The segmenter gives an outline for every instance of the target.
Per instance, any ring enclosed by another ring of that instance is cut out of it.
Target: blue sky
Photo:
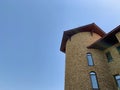
[[[120,1],[118,0],[0,0],[0,90],[64,90],[65,58],[65,54],[59,51],[63,33],[63,31],[67,30],[94,22],[99,26],[106,32],[108,32],[120,24],[120,7],[119,5]]]

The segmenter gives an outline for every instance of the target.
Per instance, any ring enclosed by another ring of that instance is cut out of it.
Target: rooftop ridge
[[[92,23],[87,25],[86,25],[72,29],[65,31],[64,31],[61,45],[60,50],[61,51],[65,53],[66,43],[68,39],[69,39],[74,35],[81,32],[92,32],[96,33],[102,37],[106,35],[106,33],[99,27],[94,23]]]

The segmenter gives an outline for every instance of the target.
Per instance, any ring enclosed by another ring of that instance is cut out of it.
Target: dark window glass
[[[120,46],[119,46],[117,47],[116,47],[120,55]]]
[[[115,75],[114,78],[115,76],[116,83],[118,88],[120,88],[120,75]]]
[[[98,90],[99,89],[98,85],[97,76],[96,78],[96,73],[94,72],[90,72],[90,76],[92,85],[92,89],[94,90]]]
[[[107,52],[106,55],[108,62],[111,62],[113,58],[112,57],[110,52]]]
[[[92,55],[91,53],[87,53],[87,57],[88,63],[89,66],[93,66],[94,65]]]

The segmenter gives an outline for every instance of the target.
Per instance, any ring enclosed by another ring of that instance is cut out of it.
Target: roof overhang
[[[114,29],[102,38],[98,40],[89,46],[88,45],[89,50],[90,48],[103,50],[110,47],[115,44],[119,42],[115,35],[116,33],[120,32],[120,25]]]
[[[92,32],[96,33],[102,37],[106,35],[106,33],[94,23],[93,23],[91,24],[90,24],[76,28],[70,30],[64,31],[61,45],[60,50],[60,51],[65,52],[66,50],[65,51],[66,47],[66,43],[68,39],[69,39],[74,35],[81,32],[89,32],[94,33]]]

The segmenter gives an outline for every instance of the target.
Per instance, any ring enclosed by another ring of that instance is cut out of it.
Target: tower
[[[65,53],[66,57],[65,78],[65,90],[116,90],[120,89],[120,32],[120,27],[115,28],[114,30],[107,34],[96,25],[97,24],[92,23],[92,24],[87,25],[73,29],[66,31],[64,31],[63,37],[60,50]]]

